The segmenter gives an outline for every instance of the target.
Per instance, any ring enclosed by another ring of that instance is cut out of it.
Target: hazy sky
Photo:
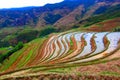
[[[19,7],[32,6],[42,6],[48,3],[55,3],[63,1],[64,0],[0,0],[0,8],[12,8]]]

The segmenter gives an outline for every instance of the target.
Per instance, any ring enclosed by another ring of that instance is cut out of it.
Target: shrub
[[[4,54],[1,54],[0,57],[0,63],[1,63],[7,58],[15,52],[23,48],[23,43],[21,42],[19,42],[13,49]]]
[[[53,24],[62,17],[60,14],[54,14],[56,15],[50,14],[46,14],[48,15],[44,17],[45,21],[47,21],[48,24]]]
[[[115,27],[114,32],[120,32],[120,28],[116,28]]]
[[[71,28],[79,28],[81,26],[77,25],[75,25]]]
[[[25,31],[18,34],[17,37],[18,42],[19,41],[23,41],[28,42],[36,38],[38,34],[38,31],[36,30],[28,30],[30,31]]]
[[[41,37],[45,36],[49,34],[57,31],[54,27],[47,27],[42,29],[41,29],[39,33],[40,38]]]
[[[102,13],[104,14],[95,15],[97,16],[92,16],[84,21],[86,24],[83,26],[85,27],[89,27],[89,26],[94,24],[105,20],[112,19],[119,17],[120,17],[120,5],[116,5],[118,6],[114,6],[109,8],[104,12]],[[79,21],[79,23],[80,23],[80,22]],[[87,22],[88,23],[86,23],[86,22]]]

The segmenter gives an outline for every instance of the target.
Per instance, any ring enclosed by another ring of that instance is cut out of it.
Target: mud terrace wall
[[[20,75],[23,76],[38,72],[43,72],[47,70],[64,68],[77,66],[77,67],[85,65],[84,66],[89,65],[90,64],[85,64],[94,61],[103,60],[107,60],[107,57],[113,54],[120,49],[120,33],[118,32],[103,32],[99,33],[95,32],[71,32],[69,33],[63,33],[57,34],[50,36],[47,40],[43,41],[42,45],[40,47],[39,43],[40,43],[39,41],[29,44],[31,46],[26,47],[23,49],[23,53],[19,53],[21,55],[17,57],[16,56],[17,55],[13,55],[8,59],[10,60],[6,60],[6,63],[3,63],[0,67],[0,78],[3,79],[7,78],[12,77],[11,80],[16,76],[18,77],[18,79],[16,77],[15,80],[18,80],[19,80],[19,74]],[[84,78],[87,79],[91,78],[89,79],[95,80],[93,79],[101,80],[101,76],[76,76],[75,79],[73,77],[75,76],[64,76],[58,75],[56,74],[55,76],[53,75],[47,75],[48,79],[50,77],[50,80],[54,79],[52,78],[56,79],[56,76],[60,76],[60,80],[68,79],[73,78],[75,80],[80,80],[78,79],[79,77],[83,80]],[[40,76],[38,77],[29,77],[21,78],[20,80],[26,80],[29,78],[31,80],[33,79],[31,78],[35,78],[43,80],[43,78]],[[109,80],[110,77],[102,77],[106,80],[106,79]],[[12,56],[14,56],[16,57],[15,60]],[[42,76],[45,78],[46,74]],[[13,62],[9,62],[11,59],[12,61]],[[115,57],[111,58],[114,59]],[[10,64],[9,65],[9,66],[6,65]],[[112,77],[113,79],[115,78],[113,77]],[[48,80],[46,79],[44,79],[44,80]],[[20,51],[22,52],[22,50]],[[94,64],[93,62],[92,64]],[[115,79],[117,80],[117,78]],[[13,60],[14,59],[14,62]]]

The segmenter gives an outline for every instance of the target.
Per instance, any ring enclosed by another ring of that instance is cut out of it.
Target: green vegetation
[[[108,71],[103,71],[105,72],[101,72],[100,75],[109,76],[113,76],[120,77],[120,73]]]
[[[23,31],[19,33],[18,33],[17,37],[16,37],[18,41],[28,42],[36,38],[38,34],[38,31],[36,30],[26,30],[28,31]]]
[[[1,49],[0,47],[0,51],[3,50],[7,50],[7,48],[2,47]]]
[[[28,45],[25,45],[22,49],[12,54],[9,58],[9,60],[7,59],[4,60],[2,64],[2,68],[1,66],[0,71],[4,71],[8,69],[18,58],[28,47]]]
[[[47,72],[52,72],[59,73],[63,73],[67,74],[68,72],[68,75],[71,71],[73,69],[70,67],[66,68],[59,68],[55,69],[47,70]]]
[[[120,32],[120,28],[116,28],[112,31],[116,32]]]
[[[70,42],[70,46],[73,46],[73,43],[71,39]]]
[[[65,64],[67,63],[61,63],[61,62],[57,64],[50,64],[44,63],[46,64],[41,64],[41,62],[39,62],[42,59],[38,59],[41,57],[36,58],[35,56],[39,56],[37,55],[41,53],[40,51],[42,51],[39,49],[42,49],[38,46],[41,46],[39,45],[44,46],[40,44],[45,43],[42,41],[46,41],[44,40],[49,38],[47,37],[43,37],[32,41],[25,45],[25,47],[19,51],[16,52],[10,56],[9,60],[7,59],[5,60],[0,68],[0,71],[4,71],[8,70],[9,71],[10,69],[14,71],[13,73],[15,72],[19,73],[19,70],[22,71],[30,69],[30,72],[37,73],[38,71],[42,71],[40,72],[44,71],[46,73],[60,73],[65,74],[63,73],[67,74],[66,73],[68,74],[72,72],[72,68],[74,68],[73,71],[74,72],[76,71],[75,67],[80,66],[92,65],[100,63],[104,63],[105,62],[104,60],[100,58],[101,59],[96,59],[93,61],[89,60],[91,61],[75,63],[68,64],[70,63]],[[105,72],[101,73],[101,74],[105,75],[103,74],[110,75],[118,75],[118,73],[112,73]],[[72,39],[69,40],[71,40],[70,42],[70,46],[74,45],[73,44]],[[83,74],[83,75],[87,75],[87,74],[89,75],[90,74],[89,71]],[[30,63],[28,62],[32,63],[31,65],[27,65],[27,63]],[[74,39],[74,36],[73,35],[69,36],[72,38],[73,37]],[[76,74],[81,75],[80,73],[73,73]],[[66,53],[67,54],[66,56],[70,54]],[[66,34],[68,33],[64,33],[64,35]],[[70,53],[69,50],[68,52]],[[38,62],[36,62],[37,60]],[[73,62],[72,60],[71,62]],[[35,65],[34,63],[35,61]],[[40,48],[37,48],[38,47]],[[47,48],[46,49],[47,51]]]
[[[57,31],[54,27],[49,26],[47,27],[46,27],[40,30],[39,32],[39,36],[42,37],[43,37],[49,34]]]
[[[72,26],[73,30],[75,28],[79,28],[81,26],[77,25]]]
[[[53,24],[62,17],[60,14],[55,14],[55,15],[48,13],[47,16],[44,17],[44,18],[47,22],[49,24]]]
[[[120,17],[120,5],[119,5],[112,7],[108,8],[105,12],[99,15],[91,17],[85,20],[88,22],[83,26],[86,27],[87,27],[91,25],[96,23],[101,22],[104,20],[112,19],[115,18]]]
[[[1,66],[0,71],[4,71],[8,69],[20,56],[24,54],[24,58],[23,56],[18,63],[19,64],[15,66],[19,68],[20,68],[24,66],[25,64],[26,66],[26,62],[27,64],[29,60],[34,60],[36,54],[38,49],[40,48],[38,47],[42,45],[44,40],[48,38],[46,35],[46,37],[38,38],[26,44],[24,44],[24,47],[20,50],[17,51],[10,56],[9,59],[5,59],[1,65],[2,67]],[[29,52],[26,50],[34,45],[37,45],[33,47],[35,48],[31,48],[31,50]],[[24,52],[27,51],[26,53]]]
[[[0,57],[0,63],[2,63],[6,58],[10,58],[8,57],[13,54],[15,52],[21,49],[22,47],[23,49],[23,43],[21,42],[19,42],[13,49],[4,54],[1,54]]]
[[[20,68],[22,67],[31,59],[33,52],[33,50],[30,50],[28,54],[26,52],[27,55],[23,58],[22,59],[19,63],[19,65],[17,65],[19,69]]]
[[[76,69],[78,70],[78,74],[77,72],[73,74],[84,75],[88,75],[91,73],[88,71],[84,73],[79,73],[79,69],[77,69],[76,67],[84,66],[88,65],[92,65],[100,63],[105,63],[109,61],[108,59],[104,60],[103,57],[102,58],[98,56],[98,58],[95,58],[93,55],[93,60],[88,59],[88,61],[84,61],[84,60],[77,63],[73,62],[73,61],[81,60],[85,58],[89,58],[89,56],[80,57],[79,59],[73,57],[75,56],[79,56],[80,53],[83,48],[83,46],[80,47],[82,48],[80,51],[79,47],[75,48],[77,47],[74,48],[74,44],[75,44],[78,46],[77,42],[76,38],[75,41],[72,41],[72,39],[70,39],[69,45],[68,49],[66,48],[67,46],[64,41],[58,44],[59,50],[57,52],[56,43],[51,44],[50,42],[46,44],[42,44],[48,41],[48,35],[50,34],[58,31],[57,29],[51,26],[47,26],[39,29],[30,27],[28,28],[19,28],[14,32],[11,31],[15,29],[4,30],[0,30],[0,47],[3,46],[8,46],[12,45],[12,48],[7,52],[3,54],[0,54],[0,71],[3,72],[10,69],[12,70],[16,70],[17,73],[17,69],[22,71],[30,69],[34,74],[34,72],[43,71],[49,73],[68,73],[68,74],[72,72],[72,68],[74,72]],[[86,20],[88,22],[84,27],[91,25],[95,23],[100,22],[107,19],[111,19],[113,18],[120,17],[120,7],[118,6],[113,8],[115,8],[115,10],[111,9],[110,9],[103,14],[101,14],[97,16],[92,17]],[[50,24],[52,24],[61,17],[59,14],[54,15],[52,14],[47,14],[47,16],[43,18]],[[104,71],[105,72],[101,72],[100,75],[111,76],[120,76],[120,74],[116,72]],[[49,59],[52,55],[52,58],[54,55],[51,50],[51,48],[55,48],[52,50],[56,50],[57,53],[61,53],[61,51],[64,56],[61,55],[61,54],[51,60],[53,60],[53,62],[50,62]],[[79,26],[80,25],[75,25],[71,28],[74,28],[73,31],[80,31],[77,29],[82,29],[83,28],[78,28]],[[82,40],[86,42],[84,42],[84,47],[87,46],[87,40]],[[113,31],[120,31],[120,28],[117,28]],[[62,52],[62,50],[60,50],[64,46],[65,48]],[[55,62],[56,58],[57,59],[61,59],[57,61],[59,62]],[[111,11],[113,11],[113,13],[107,14]],[[42,63],[46,58],[48,59],[46,61]],[[69,54],[73,54],[71,53],[75,53],[72,55],[70,55],[70,58],[69,57]],[[78,20],[79,20],[80,17],[79,17],[75,19]],[[81,39],[85,39],[85,37],[81,37]],[[72,35],[71,37],[72,38],[76,37]],[[2,48],[0,50],[4,50],[6,49]],[[72,62],[73,63],[66,63],[68,62]],[[67,34],[67,32],[62,34]],[[61,43],[64,45],[62,47]],[[47,54],[43,55],[41,55],[45,53]],[[67,50],[66,54],[65,51],[65,50]],[[74,42],[76,41],[76,43],[74,43],[72,42]],[[115,11],[116,9],[118,11]],[[99,26],[101,25],[99,24],[98,24]],[[5,32],[9,31],[8,32],[8,33]],[[57,38],[59,37],[60,36],[56,37]],[[46,52],[49,51],[49,53]],[[98,54],[97,52],[96,56]],[[48,63],[48,64],[46,63],[47,61]],[[14,69],[11,68],[15,67],[14,68]],[[115,15],[112,14],[114,13]],[[28,44],[23,44],[26,43]],[[107,47],[109,46],[108,44]],[[68,58],[65,57],[67,57],[68,55]],[[104,55],[100,55],[102,56]],[[92,57],[91,55],[90,57]],[[70,60],[68,59],[72,59]],[[114,16],[111,16],[112,15]],[[71,31],[72,33],[72,30]],[[4,34],[5,33],[7,34]],[[28,42],[30,43],[27,43]],[[46,47],[47,46],[49,47]],[[75,50],[76,49],[78,50]],[[45,56],[46,55],[48,56]]]
[[[0,54],[4,54],[6,52],[10,50],[8,49],[13,47],[3,47],[1,48],[0,49]]]
[[[19,41],[20,43],[20,41],[24,43],[30,42],[31,41],[37,38],[42,37],[43,37],[49,34],[57,31],[57,29],[51,26],[47,26],[40,29],[38,29],[34,28],[34,29],[31,27],[25,26],[26,27],[11,28],[13,27],[8,28],[4,28],[0,30],[0,47],[5,47],[14,46],[18,44]]]

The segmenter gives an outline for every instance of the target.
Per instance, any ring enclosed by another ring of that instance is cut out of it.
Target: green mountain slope
[[[82,20],[78,23],[81,24],[83,23],[86,24],[83,26],[87,27],[93,24],[106,20],[110,19],[119,18],[120,16],[120,5],[116,5],[118,6],[114,6],[109,8],[103,13],[102,14],[91,17],[82,21]],[[84,23],[84,22],[85,22],[86,23]]]
[[[40,7],[30,7],[24,8],[6,9],[1,9],[0,12],[0,28],[7,27],[15,27],[28,25],[29,26],[38,27],[40,28],[47,25],[53,25],[57,27],[58,28],[64,29],[64,27],[68,27],[65,29],[69,29],[76,23],[80,20],[88,18],[92,16],[93,15],[99,14],[104,12],[108,8],[115,5],[120,4],[120,1],[118,0],[64,0],[64,1],[59,3],[53,4],[48,4],[44,6]]]
[[[38,76],[42,74],[59,74],[59,73],[63,74],[69,72],[69,74],[70,74],[74,73],[74,70],[83,68],[81,69],[85,69],[85,67],[89,67],[90,64],[93,69],[95,64],[97,66],[94,68],[99,68],[99,64],[101,64],[101,65],[109,63],[110,60],[111,62],[110,64],[114,65],[115,67],[120,63],[118,63],[120,59],[119,58],[119,48],[120,47],[119,43],[120,39],[119,32],[104,32],[98,33],[92,32],[86,33],[77,31],[67,31],[69,32],[65,32],[56,34],[52,34],[48,37],[40,38],[33,40],[33,41],[26,44],[24,46],[22,49],[12,54],[12,55],[5,59],[3,63],[1,63],[0,68],[0,79],[8,79],[12,77],[13,78],[17,77],[17,78],[21,77],[23,78],[29,76]],[[113,69],[111,72],[111,68],[110,69],[108,68],[106,67],[111,67],[110,65],[104,65],[105,70],[108,69],[107,70],[111,75],[108,76],[120,77],[119,76],[120,72],[116,72],[115,73],[116,69]],[[96,76],[99,75],[107,74],[108,73],[104,72],[104,69],[100,69],[102,70],[96,74]],[[79,74],[79,71],[76,72],[76,75]],[[114,63],[112,62],[116,61],[116,63]],[[83,75],[86,73],[81,73]],[[120,70],[118,69],[117,69],[118,71]],[[89,71],[91,72],[92,71],[88,70]],[[90,75],[89,72],[88,75]],[[112,43],[117,43],[115,44]]]
[[[36,79],[73,79],[78,79],[79,77],[85,79],[119,79],[120,75],[120,46],[120,9],[119,0],[92,0],[90,4],[87,5],[87,2],[84,0],[82,0],[78,3],[75,2],[79,0],[66,0],[63,2],[52,5],[53,4],[47,4],[46,6],[39,8],[40,7],[35,8],[21,9],[17,11],[16,9],[11,9],[9,14],[8,10],[4,11],[7,12],[9,16],[9,19],[7,18],[8,22],[5,22],[5,27],[13,25],[8,21],[12,21],[11,16],[15,12],[18,16],[20,10],[22,17],[24,17],[26,13],[28,13],[27,18],[24,24],[23,23],[19,24],[15,23],[14,26],[20,26],[16,27],[2,28],[0,31],[0,47],[4,47],[0,49],[0,79],[25,79],[29,80]],[[33,14],[28,12],[32,10],[35,14],[35,17],[29,16]],[[1,10],[0,14],[6,16],[7,14],[3,14]],[[13,20],[15,20],[17,16],[13,16]],[[1,25],[3,27],[4,20]],[[46,25],[53,25],[47,27]],[[42,8],[43,11],[39,12]],[[7,19],[4,16],[3,19]],[[41,27],[41,25],[44,26],[46,27]],[[71,4],[74,2],[76,4]],[[35,23],[33,22],[35,18]],[[30,25],[26,27],[25,25]],[[24,43],[22,45],[21,41]],[[83,3],[83,5],[79,5]],[[23,19],[24,21],[24,18],[20,18]],[[30,27],[35,26],[37,27]]]

